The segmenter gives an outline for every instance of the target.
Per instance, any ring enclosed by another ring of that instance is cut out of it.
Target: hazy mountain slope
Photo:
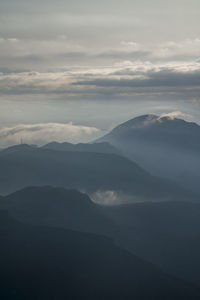
[[[48,186],[44,187],[29,187],[19,191],[0,199],[0,209],[8,210],[10,215],[23,222],[39,225],[46,225],[76,230],[84,232],[92,232],[107,235],[112,235],[115,228],[114,224],[105,217],[99,210],[99,206],[93,203],[87,195],[74,190],[67,190],[63,188],[55,188]]]
[[[15,145],[5,148],[2,150],[2,154],[6,154],[13,153],[19,151],[23,151],[28,150],[32,148],[32,149],[36,149],[37,147],[37,145],[20,144],[19,144]]]
[[[181,299],[199,299],[200,295],[198,290],[191,285],[164,274],[160,270],[153,266],[121,249],[116,247],[110,240],[102,237],[58,229],[43,227],[34,227],[18,223],[5,214],[1,212],[0,219],[0,238],[1,242],[0,253],[0,262],[1,266],[0,275],[1,284],[0,289],[0,293],[1,299],[8,300],[22,299],[38,300],[47,299],[51,300],[60,299],[109,299],[139,299],[143,300],[156,299]]]
[[[160,117],[153,115],[145,115],[133,119],[118,126],[109,133],[98,140],[100,142],[105,141],[110,143],[117,147],[127,156],[155,175],[167,177],[172,179],[196,191],[200,192],[199,182],[200,170],[200,128],[197,124],[184,121],[180,119],[172,119],[168,117]]]
[[[72,151],[87,152],[106,153],[112,153],[119,154],[119,150],[113,146],[106,142],[98,143],[94,143],[90,144],[88,143],[84,143],[74,144],[66,142],[61,143],[55,142],[51,142],[41,147],[44,149],[49,149],[59,151]]]
[[[145,203],[102,208],[102,212],[116,224],[120,228],[117,234],[117,239],[120,244],[139,256],[160,266],[165,271],[188,280],[195,281],[200,283],[200,261],[199,257],[200,247],[200,205],[196,203],[176,202],[166,202],[164,203]]]
[[[0,193],[9,193],[28,186],[39,185],[46,185],[61,186],[69,188],[73,188],[83,190],[92,193],[101,190],[115,190],[124,195],[128,195],[131,200],[167,200],[176,199],[199,200],[193,194],[188,192],[172,183],[166,181],[152,176],[146,172],[136,164],[125,158],[114,154],[92,153],[85,152],[55,151],[46,149],[30,148],[8,152],[0,153]]]

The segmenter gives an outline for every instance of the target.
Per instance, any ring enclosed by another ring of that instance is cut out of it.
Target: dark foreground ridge
[[[199,285],[200,271],[200,262],[199,258],[200,246],[200,203],[184,202],[178,202],[142,203],[125,205],[109,206],[101,206],[93,203],[87,195],[74,190],[67,190],[63,188],[54,188],[48,186],[44,187],[30,187],[7,196],[0,199],[0,209],[5,210],[14,218],[23,223],[32,225],[54,227],[88,233],[92,233],[111,238],[116,244],[141,258],[158,266],[165,272],[174,276]]]
[[[19,223],[11,218],[4,212],[0,212],[0,237],[1,241],[0,254],[0,262],[1,266],[0,275],[1,284],[0,289],[0,298],[6,300],[43,300],[68,299],[72,300],[87,299],[103,299],[107,300],[114,299],[135,299],[148,300],[150,299],[195,300],[199,299],[200,295],[199,290],[183,281],[176,279],[165,274],[152,265],[140,259],[117,247],[107,238],[65,230],[46,227],[35,227]]]

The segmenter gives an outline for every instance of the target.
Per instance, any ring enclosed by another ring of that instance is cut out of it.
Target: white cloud
[[[141,50],[141,45],[139,43],[132,41],[121,41],[121,45],[122,45],[124,49],[135,51],[137,51]]]
[[[143,202],[144,200],[145,199],[133,195],[123,193],[125,192],[114,190],[99,190],[94,193],[90,195],[90,197],[92,200],[94,202],[100,205],[111,206],[124,204],[133,203]]]
[[[111,190],[101,191],[100,190],[91,195],[91,199],[96,203],[100,204],[101,205],[116,205],[121,203],[122,201],[121,197],[119,195],[116,191]]]
[[[52,141],[57,141],[59,142],[66,141],[74,143],[87,141],[96,137],[100,132],[99,128],[78,125],[74,125],[71,121],[70,123],[51,123],[29,124],[23,124],[17,125],[13,127],[8,127],[0,128],[0,146],[6,146],[20,143],[22,139],[23,143],[32,143],[41,144],[46,143]]]
[[[188,114],[184,113],[180,111],[172,111],[174,112],[165,113],[161,114],[159,118],[161,121],[161,119],[166,117],[172,120],[176,118],[191,118],[192,116]]]

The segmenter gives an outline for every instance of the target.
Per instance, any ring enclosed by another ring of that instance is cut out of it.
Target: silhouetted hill
[[[119,206],[102,208],[102,212],[119,227],[119,229],[116,237],[119,244],[128,249],[135,254],[161,267],[164,271],[179,277],[192,281],[200,283],[200,261],[199,257],[200,247],[200,204],[196,203],[182,202],[162,202],[158,203],[144,203]]]
[[[19,191],[0,199],[0,209],[8,210],[11,215],[21,221],[32,224],[41,225],[46,225],[55,227],[59,227],[76,230],[84,232],[92,232],[107,235],[111,235],[114,230],[114,226],[112,222],[107,219],[99,210],[99,207],[93,203],[87,195],[74,190],[67,190],[63,188],[55,188],[48,186],[44,187],[29,187]]]
[[[0,298],[6,300],[23,300],[27,299],[42,300],[68,299],[72,300],[87,299],[102,299],[106,300],[115,299],[138,299],[142,300],[159,299],[165,300],[170,299],[174,300],[199,299],[200,295],[198,290],[191,285],[185,282],[166,275],[157,268],[150,264],[142,260],[115,246],[110,239],[97,236],[58,229],[46,227],[36,227],[21,224],[13,220],[7,214],[0,212],[0,263],[1,267],[0,272]]]
[[[3,149],[2,152],[3,153],[7,153],[5,154],[11,153],[15,153],[13,152],[27,150],[33,148],[37,148],[37,146],[36,145],[20,144],[16,144],[18,145],[14,145]]]
[[[153,200],[157,201],[164,200],[170,200],[174,199],[179,200],[185,199],[188,200],[198,200],[195,195],[172,183],[152,176],[133,162],[121,156],[114,154],[109,154],[86,152],[57,151],[32,147],[28,147],[25,149],[18,148],[18,150],[6,152],[0,152],[0,193],[3,194],[15,191],[23,188],[27,186],[47,185],[60,186],[82,190],[90,194],[99,191],[114,190],[124,197],[124,201],[127,196],[130,201]]]
[[[49,149],[59,151],[72,151],[87,152],[106,153],[111,153],[120,154],[118,149],[106,142],[98,143],[94,143],[90,144],[88,143],[84,143],[74,144],[66,142],[61,143],[55,142],[51,142],[41,147],[45,149]]]
[[[179,119],[173,119],[169,117],[160,117],[153,115],[146,115],[137,117],[116,127],[109,133],[98,140],[99,142],[106,141],[119,148],[124,154],[155,175],[169,178],[175,180],[185,186],[196,191],[200,192],[199,180],[200,172],[200,126],[196,124]]]
[[[42,225],[60,228],[71,229],[82,232],[95,233],[111,237],[120,246],[127,249],[138,256],[153,263],[161,268],[166,272],[173,275],[190,281],[199,282],[200,274],[200,262],[199,258],[200,246],[200,203],[179,202],[145,203],[113,206],[115,207],[103,206],[103,207],[93,203],[88,196],[77,191],[73,190],[66,190],[62,188],[47,187],[30,187],[7,196],[0,199],[0,208],[8,211],[11,216],[24,223],[36,225]]]

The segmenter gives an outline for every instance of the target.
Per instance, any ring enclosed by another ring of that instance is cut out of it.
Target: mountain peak
[[[141,166],[153,175],[164,177],[175,180],[176,182],[197,192],[200,190],[198,181],[200,165],[199,159],[200,143],[200,126],[196,123],[177,118],[181,114],[175,113],[163,114],[159,116],[151,114],[147,115],[143,115],[130,120],[116,127],[110,132],[98,140],[101,141],[107,141],[117,148],[129,158]]]
[[[114,128],[111,132],[112,133],[117,134],[115,133],[121,134],[135,130],[143,129],[148,128],[153,126],[155,128],[162,129],[162,130],[166,128],[168,129],[173,127],[174,130],[196,130],[198,126],[199,127],[196,123],[190,122],[188,122],[182,119],[176,118],[173,116],[166,114],[160,115],[160,116],[152,114],[145,114],[147,115],[142,115],[134,118],[121,124]],[[103,141],[103,138],[98,140]]]

